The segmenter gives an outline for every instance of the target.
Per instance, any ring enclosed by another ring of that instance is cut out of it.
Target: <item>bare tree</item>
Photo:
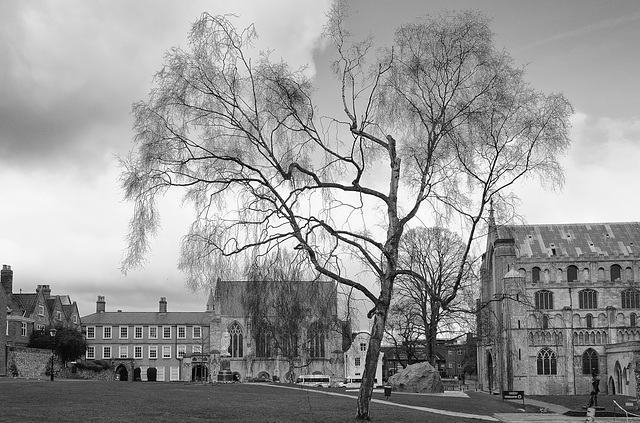
[[[182,188],[197,217],[183,240],[181,266],[196,287],[201,270],[225,269],[225,263],[246,260],[281,245],[305,252],[317,273],[363,293],[373,304],[367,316],[373,319],[356,417],[369,420],[369,406],[378,357],[396,277],[415,273],[399,264],[398,252],[405,228],[418,225],[418,215],[442,214],[465,223],[465,259],[491,200],[499,203],[509,196],[512,185],[524,176],[537,175],[547,182],[562,183],[562,171],[555,158],[568,147],[570,105],[562,95],[537,93],[523,81],[523,71],[514,68],[508,55],[495,49],[486,18],[470,12],[424,20],[397,29],[394,46],[374,56],[371,41],[354,42],[346,27],[347,2],[337,1],[329,11],[326,33],[336,52],[334,67],[340,86],[342,116],[321,118],[314,103],[315,83],[302,69],[295,70],[264,55],[254,62],[250,57],[254,28],[238,32],[227,18],[205,14],[190,29],[188,50],[173,48],[166,54],[164,67],[157,74],[148,101],[134,104],[136,151],[123,161],[122,181],[126,199],[135,203],[123,270],[142,263],[159,223],[155,198],[173,187]],[[360,260],[368,281],[347,270],[346,261]],[[457,290],[465,271],[461,266],[453,290]]]
[[[243,308],[248,315],[255,340],[257,357],[282,357],[288,362],[289,368],[287,374],[288,382],[294,382],[296,370],[311,365],[315,360],[326,358],[327,344],[330,335],[335,335],[341,329],[341,323],[338,319],[337,302],[337,289],[334,281],[322,281],[310,279],[303,260],[297,255],[290,255],[285,252],[278,252],[262,257],[256,257],[247,271],[247,283],[241,299]]]
[[[404,275],[398,278],[394,295],[403,306],[398,311],[403,314],[404,322],[411,325],[416,342],[420,341],[426,347],[426,360],[435,367],[435,352],[437,335],[448,329],[454,332],[461,332],[460,322],[469,319],[475,311],[464,300],[463,292],[471,290],[476,279],[473,270],[473,259],[468,253],[464,264],[466,245],[458,235],[444,228],[434,227],[432,228],[417,228],[407,231],[401,243],[399,259],[401,266],[412,271],[411,275]],[[463,272],[461,278],[457,280],[461,268]],[[400,328],[401,333],[408,328]]]

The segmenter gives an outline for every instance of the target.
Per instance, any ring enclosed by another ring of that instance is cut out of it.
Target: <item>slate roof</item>
[[[17,294],[13,293],[12,296],[16,301],[18,306],[27,312],[27,314],[31,314],[35,306],[35,302],[38,294],[34,293],[27,293],[21,294],[23,293]]]
[[[629,258],[637,257],[640,253],[640,222],[628,222],[624,223],[595,223],[573,224],[535,225],[512,225],[498,226],[498,239],[513,239],[520,257],[529,258],[568,257],[566,258],[597,257],[602,256],[610,258],[613,256]]]
[[[83,325],[181,325],[207,325],[212,316],[212,313],[202,312],[169,312],[165,313],[153,312],[100,312],[81,317]]]

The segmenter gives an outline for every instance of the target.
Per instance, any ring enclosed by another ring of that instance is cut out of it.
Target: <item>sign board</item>
[[[524,398],[525,396],[524,391],[502,391],[502,399],[505,400],[522,400],[524,405]]]

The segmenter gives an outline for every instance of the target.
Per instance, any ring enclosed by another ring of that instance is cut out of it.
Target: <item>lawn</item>
[[[281,387],[256,384],[205,385],[181,383],[108,382],[59,379],[55,381],[0,378],[0,422],[39,421],[58,422],[202,422],[206,421],[283,423],[292,422],[338,422],[353,421],[356,405],[356,392],[347,392],[343,389],[286,389]],[[386,402],[382,393],[373,395],[383,403],[371,402],[371,414],[374,422],[417,422],[467,423],[480,421],[393,406],[388,403],[398,403],[466,413],[482,414],[489,416],[497,412],[515,412],[517,406],[488,395],[471,392],[469,398],[461,398],[392,394],[390,401]],[[344,394],[353,396],[329,395],[325,393]]]

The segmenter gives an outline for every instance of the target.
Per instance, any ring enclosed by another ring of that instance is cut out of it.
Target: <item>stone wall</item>
[[[8,370],[7,375],[10,376],[26,378],[45,378],[49,377],[48,370],[50,366],[51,358],[51,351],[47,350],[23,347],[10,347],[8,353]],[[60,363],[55,363],[56,372],[60,370]]]

